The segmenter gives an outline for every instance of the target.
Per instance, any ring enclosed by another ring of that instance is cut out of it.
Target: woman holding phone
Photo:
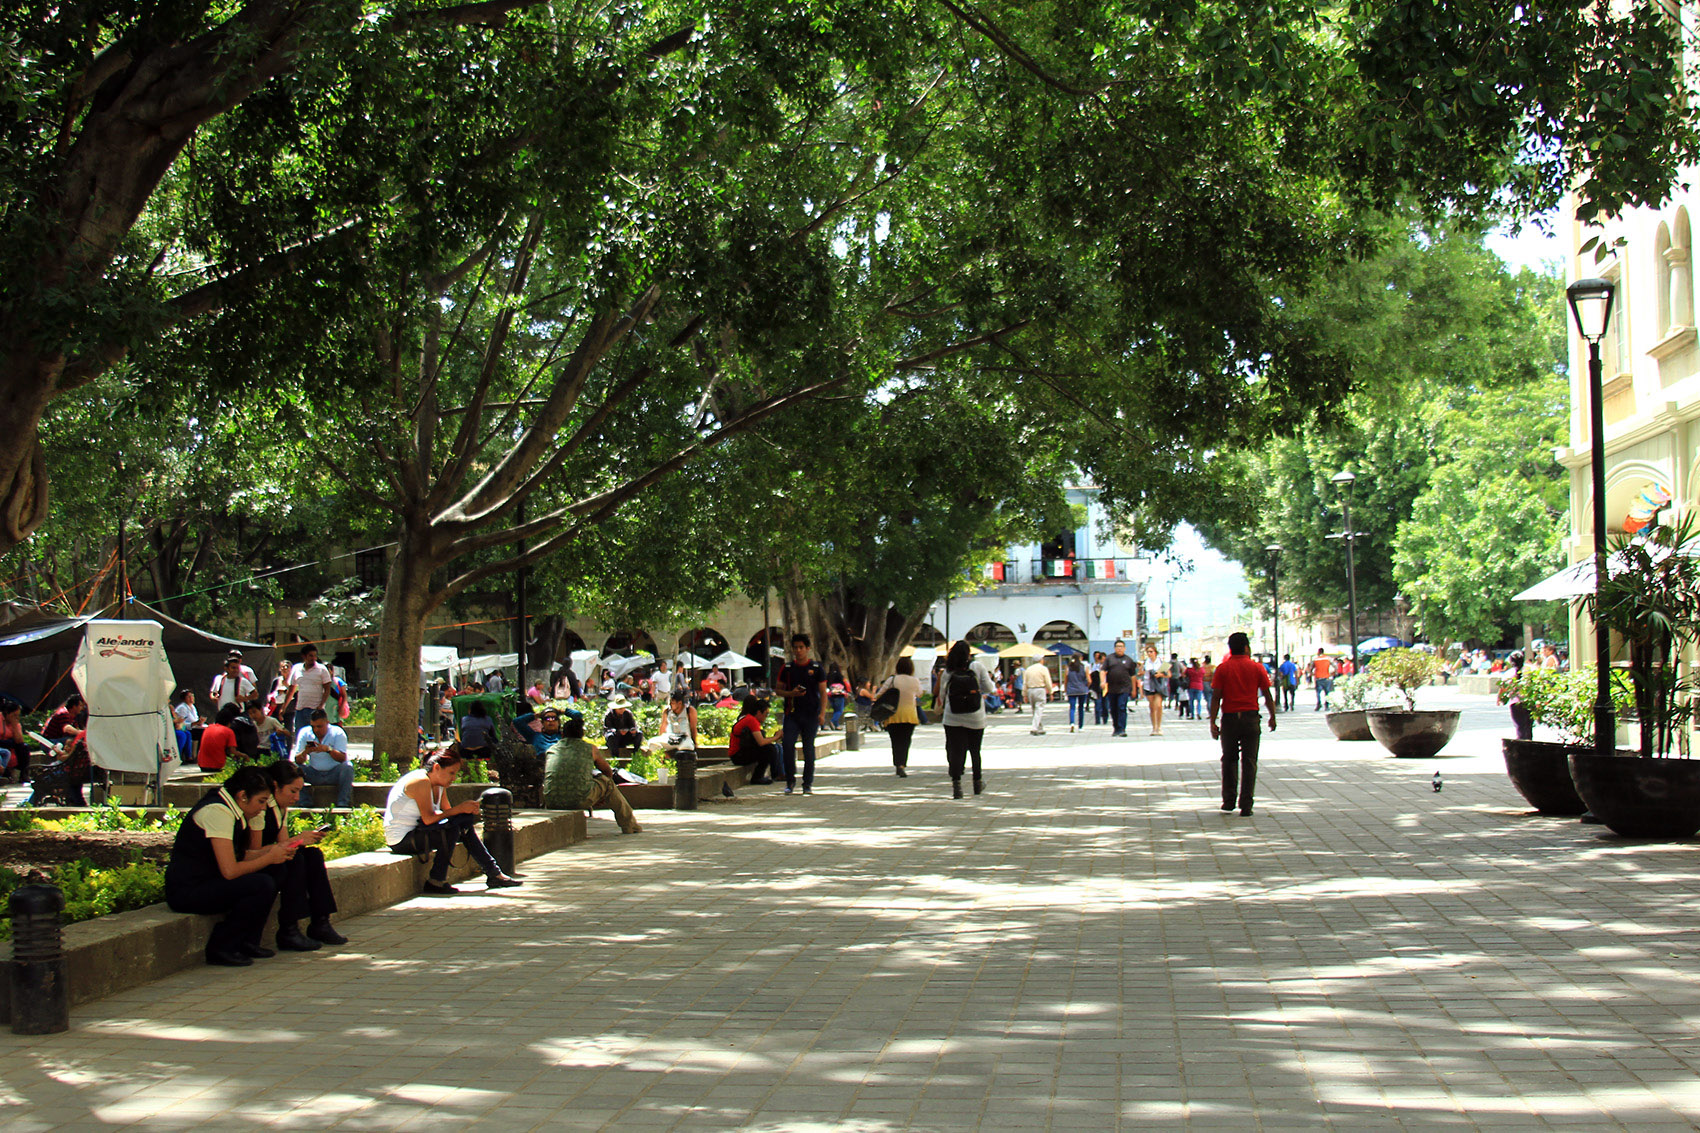
[[[265,769],[273,791],[263,813],[264,827],[250,830],[249,851],[252,855],[281,840],[295,848],[293,857],[267,868],[277,885],[279,901],[277,948],[284,951],[315,951],[325,944],[334,945],[346,944],[348,939],[331,926],[330,917],[337,909],[323,854],[315,845],[331,830],[328,825],[294,837],[287,837],[289,809],[298,801],[304,782],[302,770],[292,760],[279,760]],[[310,920],[305,935],[300,931],[299,922],[304,916]]]
[[[210,965],[243,967],[276,954],[259,943],[278,889],[269,867],[287,862],[296,851],[283,841],[241,857],[238,845],[249,845],[248,833],[263,824],[259,816],[271,798],[271,782],[264,771],[252,766],[237,769],[224,783],[209,790],[181,821],[165,873],[165,901],[173,912],[224,916],[223,921],[213,928],[204,953]]]

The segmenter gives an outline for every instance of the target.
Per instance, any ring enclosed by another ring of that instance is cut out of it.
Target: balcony
[[[1039,558],[1030,561],[1031,577],[1034,584],[1073,584],[1089,581],[1132,581],[1129,576],[1129,567],[1138,560],[1130,557],[1078,558],[1058,559]]]

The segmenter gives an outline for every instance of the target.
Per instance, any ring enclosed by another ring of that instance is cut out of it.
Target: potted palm
[[[1536,811],[1546,815],[1577,816],[1587,810],[1571,779],[1569,756],[1580,751],[1585,754],[1595,749],[1594,728],[1595,671],[1590,667],[1563,671],[1527,667],[1519,675],[1502,681],[1499,697],[1501,704],[1517,697],[1528,712],[1532,723],[1557,733],[1558,740],[1503,738],[1502,752],[1512,784]],[[1614,706],[1620,720],[1632,706],[1631,687],[1626,673],[1614,673]]]
[[[1387,690],[1371,682],[1366,675],[1359,674],[1337,678],[1327,700],[1329,710],[1325,716],[1326,723],[1337,739],[1344,741],[1368,741],[1373,739],[1367,720],[1367,709],[1383,706],[1387,702]]]
[[[1694,678],[1682,672],[1683,655],[1700,639],[1700,560],[1684,551],[1697,533],[1693,516],[1686,516],[1673,525],[1655,525],[1638,537],[1621,536],[1611,542],[1608,575],[1583,602],[1598,627],[1618,635],[1627,656],[1639,737],[1638,750],[1626,756],[1576,752],[1570,756],[1571,776],[1584,803],[1611,830],[1630,837],[1687,838],[1700,829],[1700,762],[1688,758],[1687,732],[1695,716]]]
[[[1368,664],[1365,675],[1375,684],[1397,691],[1403,699],[1405,706],[1371,709],[1366,716],[1372,735],[1394,755],[1403,758],[1431,757],[1444,748],[1456,731],[1460,710],[1440,709],[1417,710],[1415,700],[1418,689],[1430,683],[1439,672],[1441,663],[1435,655],[1409,648],[1393,648],[1378,653]]]

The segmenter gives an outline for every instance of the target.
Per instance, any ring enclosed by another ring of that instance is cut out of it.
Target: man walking
[[[1114,643],[1112,654],[1105,659],[1103,672],[1106,694],[1109,701],[1114,737],[1126,737],[1127,703],[1133,689],[1135,680],[1139,673],[1139,666],[1133,657],[1127,654],[1125,642],[1118,638]]]
[[[1313,678],[1316,694],[1316,711],[1323,711],[1328,694],[1333,690],[1333,664],[1320,647],[1312,664]]]
[[[1278,670],[1279,674],[1279,691],[1283,711],[1293,711],[1295,706],[1296,690],[1298,683],[1298,669],[1290,654],[1284,655]]]
[[[309,644],[303,646],[300,654],[301,660],[289,671],[287,699],[293,699],[295,706],[292,724],[297,733],[309,726],[315,712],[323,710],[328,699],[334,696],[335,677],[327,667],[318,663],[318,652],[316,646]]]
[[[775,693],[785,700],[781,741],[785,754],[786,794],[792,794],[797,783],[796,744],[801,741],[804,761],[802,783],[803,795],[812,794],[816,752],[815,744],[817,731],[826,724],[825,671],[819,663],[811,659],[811,642],[806,634],[799,633],[792,636],[790,661],[779,671]]]
[[[1089,680],[1094,702],[1095,723],[1101,725],[1107,722],[1109,718],[1108,696],[1104,683],[1104,667],[1106,656],[1101,650],[1093,653],[1092,667]]]
[[[1238,631],[1229,637],[1229,655],[1216,669],[1213,679],[1218,695],[1210,708],[1210,727],[1212,738],[1221,740],[1222,812],[1233,811],[1237,797],[1240,816],[1253,815],[1254,793],[1260,737],[1257,698],[1260,692],[1268,711],[1270,732],[1276,730],[1276,708],[1267,669],[1250,657],[1248,635]]]
[[[1043,713],[1054,687],[1054,682],[1048,669],[1040,658],[1035,660],[1022,674],[1026,698],[1032,709],[1032,717],[1030,725],[1030,735],[1044,735]]]

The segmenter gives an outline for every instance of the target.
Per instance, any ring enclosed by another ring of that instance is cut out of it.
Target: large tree
[[[0,77],[8,110],[0,124],[0,267],[9,283],[0,304],[0,355],[8,376],[0,400],[13,440],[0,451],[0,550],[29,534],[47,514],[47,472],[36,428],[52,399],[81,388],[139,347],[222,306],[251,285],[288,273],[313,272],[335,303],[347,236],[416,212],[427,197],[440,218],[458,198],[456,177],[397,185],[384,128],[425,137],[444,124],[454,97],[522,72],[527,50],[574,64],[534,85],[593,149],[606,135],[610,96],[647,86],[679,49],[738,27],[775,33],[750,59],[745,83],[677,111],[710,119],[760,108],[785,114],[763,72],[815,67],[823,84],[855,96],[892,74],[890,62],[830,66],[848,40],[886,35],[902,54],[918,25],[949,26],[973,42],[953,45],[958,62],[987,50],[1046,89],[1098,111],[1111,130],[1081,130],[1079,150],[1051,154],[1077,182],[1104,175],[1124,159],[1172,165],[1201,192],[1235,190],[1231,176],[1201,176],[1172,121],[1148,132],[1136,96],[1164,86],[1203,109],[1201,124],[1308,157],[1292,168],[1338,182],[1342,195],[1388,203],[1407,193],[1429,203],[1482,208],[1504,189],[1526,204],[1551,204],[1574,179],[1586,209],[1657,200],[1695,150],[1694,109],[1682,95],[1680,35],[1661,4],[1525,6],[1382,2],[1337,6],[1152,5],[1127,11],[1090,3],[955,5],[617,4],[537,15],[535,0],[490,0],[459,4],[252,0],[231,6],[27,2],[0,13]],[[859,152],[869,170],[858,194],[899,171],[906,146]],[[1129,254],[1162,255],[1183,272],[1193,266],[1161,232],[1164,204],[1152,209],[1153,238]],[[328,124],[370,126],[372,146],[327,146]],[[1211,121],[1216,107],[1261,107],[1265,129]],[[1056,128],[1055,104],[1028,97],[1027,128]],[[203,172],[239,168],[235,193],[209,191]],[[419,48],[447,46],[456,67],[422,65]],[[247,129],[225,129],[233,110],[263,104]],[[1045,192],[1035,207],[1071,207],[1070,193]],[[818,135],[800,161],[842,144]],[[490,150],[472,176],[505,167]],[[1210,301],[1210,276],[1198,271],[1199,303]],[[1100,211],[1077,209],[1087,238]],[[691,181],[655,184],[658,192],[690,191]],[[483,60],[500,43],[508,50],[501,67]],[[988,131],[982,148],[991,155],[1003,138]]]

